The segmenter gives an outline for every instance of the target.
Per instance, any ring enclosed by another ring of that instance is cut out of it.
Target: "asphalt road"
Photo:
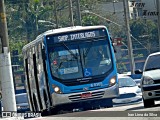
[[[27,120],[159,120],[160,118],[160,101],[158,101],[155,106],[148,108],[144,108],[143,106],[143,102],[138,103],[130,105],[124,104],[126,105],[115,106],[111,108],[104,108],[93,110],[84,111],[74,112],[69,112],[71,113],[65,112],[63,114],[53,115],[42,117],[26,119]],[[6,120],[12,120],[9,118],[3,119]],[[12,119],[13,120],[17,120],[16,118]],[[17,118],[20,120],[23,118]]]
[[[132,120],[159,120],[160,118],[160,102],[156,102],[156,105],[152,107],[148,108],[144,108],[142,103],[143,102],[135,104],[129,105],[114,106],[113,108],[104,108],[93,110],[84,111],[68,113],[56,115],[48,116],[40,118],[37,120]],[[38,118],[34,118],[36,119]]]

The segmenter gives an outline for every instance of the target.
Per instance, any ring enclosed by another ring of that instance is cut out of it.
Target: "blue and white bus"
[[[33,41],[29,43],[23,47],[23,51],[25,70],[25,76],[26,90],[28,94],[30,109],[33,111],[41,111],[50,110],[50,108],[72,108],[81,106],[85,108],[91,108],[95,106],[108,107],[113,107],[112,99],[118,96],[119,92],[115,57],[111,39],[110,38],[107,28],[104,26],[73,26],[75,27],[61,28],[47,31],[39,36]]]

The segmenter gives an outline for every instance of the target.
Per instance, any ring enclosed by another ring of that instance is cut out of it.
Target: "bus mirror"
[[[44,59],[46,59],[45,49],[42,49],[42,59],[46,60]]]
[[[113,39],[110,37],[112,44],[114,52],[115,53],[117,53],[116,48],[115,50],[116,43],[114,43]]]
[[[115,54],[116,53],[117,53],[115,46],[115,43],[112,43],[113,49]]]

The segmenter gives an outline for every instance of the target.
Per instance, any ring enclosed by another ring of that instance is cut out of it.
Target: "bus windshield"
[[[52,76],[57,78],[60,79],[73,79],[77,78],[90,77],[100,75],[102,75],[109,71],[112,67],[113,66],[111,61],[112,61],[111,55],[111,51],[109,45],[109,44],[106,39],[106,38],[102,39],[97,39],[95,40],[93,39],[89,41],[78,42],[66,43],[61,43],[53,46],[49,46],[48,51],[49,49],[49,58],[52,75]]]

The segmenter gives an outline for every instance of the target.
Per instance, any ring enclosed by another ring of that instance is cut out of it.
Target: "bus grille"
[[[104,91],[99,91],[97,92],[92,92],[92,96],[91,97],[83,98],[82,99],[81,94],[73,95],[69,96],[69,99],[72,101],[77,102],[75,101],[80,101],[91,100],[96,98],[99,99],[97,98],[102,98],[104,94]]]

